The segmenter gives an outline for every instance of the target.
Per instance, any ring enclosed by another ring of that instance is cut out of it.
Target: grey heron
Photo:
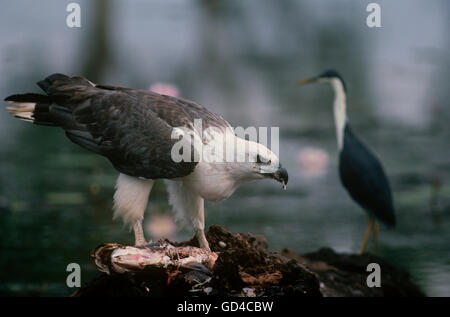
[[[334,70],[328,70],[319,75],[308,79],[300,80],[296,83],[300,86],[311,83],[327,83],[332,85],[335,94],[333,107],[337,138],[337,142],[339,153],[339,173],[341,182],[353,199],[368,213],[369,219],[368,225],[360,251],[360,253],[364,253],[366,248],[369,237],[372,231],[374,238],[374,251],[377,255],[378,247],[378,227],[377,220],[390,227],[394,227],[396,222],[395,217],[395,213],[390,185],[380,161],[376,157],[361,141],[353,132],[348,122],[346,109],[347,105],[346,96],[347,94],[345,82],[340,74]]]

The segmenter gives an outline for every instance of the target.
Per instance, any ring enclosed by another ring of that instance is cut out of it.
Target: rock
[[[426,295],[412,281],[407,272],[390,264],[384,260],[376,256],[367,253],[362,255],[350,254],[339,254],[328,248],[323,248],[318,251],[301,256],[288,249],[283,249],[282,254],[288,258],[295,259],[300,263],[304,263],[316,276],[319,280],[321,285],[320,290],[324,296],[366,296],[403,296],[420,297]],[[370,272],[367,272],[367,267],[369,263],[376,263],[380,265],[381,273],[381,287],[368,287],[366,280]]]
[[[182,296],[187,297],[196,296],[242,296],[246,297],[263,296],[423,296],[422,292],[412,283],[407,273],[371,255],[336,254],[332,249],[324,249],[302,256],[288,249],[281,251],[270,251],[267,247],[267,241],[264,237],[248,233],[242,234],[234,234],[218,225],[212,225],[206,234],[213,255],[218,257],[213,266],[208,268],[200,263],[160,266],[145,266],[138,270],[127,262],[127,267],[133,268],[132,271],[119,274],[107,270],[111,275],[103,273],[79,289],[73,296]],[[383,276],[382,288],[368,288],[365,283],[367,277],[366,266],[373,261],[380,264]],[[165,241],[171,246],[185,250],[196,245],[195,239],[179,243]],[[103,253],[102,260],[112,268]],[[133,247],[120,247],[127,248],[134,252]]]

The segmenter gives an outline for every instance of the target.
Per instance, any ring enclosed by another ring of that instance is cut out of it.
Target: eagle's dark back
[[[59,126],[65,130],[67,137],[75,143],[89,150],[108,158],[117,170],[127,175],[151,179],[184,177],[193,171],[198,162],[173,162],[171,155],[172,146],[179,140],[170,138],[174,127],[193,127],[194,119],[202,119],[203,129],[213,126],[225,129],[230,125],[219,116],[210,112],[202,106],[190,101],[159,94],[150,91],[110,86],[95,85],[83,77],[70,77],[60,74],[54,74],[37,83],[47,95],[31,94],[12,95],[4,100],[14,104],[35,103],[31,118],[24,119],[42,125]],[[11,110],[21,119],[20,110]],[[192,157],[194,152],[191,148]]]

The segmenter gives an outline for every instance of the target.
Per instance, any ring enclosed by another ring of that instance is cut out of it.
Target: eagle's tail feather
[[[61,127],[65,130],[86,130],[86,126],[81,124],[77,123],[69,106],[64,103],[59,102],[58,96],[54,97],[50,94],[48,95],[33,93],[11,95],[5,99],[11,106],[6,109],[17,118],[40,125],[55,126]],[[67,82],[78,81],[80,80],[77,78],[71,78],[62,74],[55,73],[38,82],[37,85],[47,93],[53,86],[63,84]],[[90,84],[82,82],[86,85]]]
[[[11,95],[4,100],[12,106],[6,107],[9,112],[19,119],[36,124],[41,125],[60,127],[65,130],[67,137],[75,143],[87,149],[97,153],[101,153],[100,141],[97,136],[92,135],[83,117],[90,111],[90,104],[89,97],[94,93],[91,89],[96,89],[94,84],[82,77],[70,77],[57,73],[47,77],[36,84],[47,94],[28,93]],[[103,149],[107,148],[103,145]]]
[[[29,93],[24,94],[19,94],[11,95],[4,100],[12,106],[6,108],[8,112],[12,114],[16,117],[22,120],[39,124],[46,125],[57,125],[53,123],[42,119],[45,119],[35,115],[40,112],[39,109],[42,109],[41,105],[50,104],[51,102],[48,96],[39,94]]]

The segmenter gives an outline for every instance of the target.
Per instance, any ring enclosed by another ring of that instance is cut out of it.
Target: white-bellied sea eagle
[[[41,125],[57,126],[62,128],[70,140],[86,149],[106,157],[119,172],[114,197],[114,216],[123,218],[124,222],[133,226],[136,245],[146,245],[142,226],[142,222],[151,189],[156,179],[165,179],[169,195],[169,201],[175,211],[183,215],[193,228],[200,247],[210,249],[204,233],[204,200],[213,201],[220,201],[229,197],[240,184],[247,181],[268,178],[272,178],[286,185],[288,178],[287,171],[281,167],[278,157],[264,145],[237,137],[229,123],[222,118],[194,102],[149,91],[95,84],[82,77],[70,77],[60,74],[54,74],[37,83],[46,94],[27,93],[9,96],[4,100],[13,106],[7,109],[18,118]],[[198,152],[197,145],[211,146],[215,149],[228,146],[230,142],[235,144],[237,150],[234,159],[222,161],[206,160],[174,160],[172,154],[174,145],[181,140],[173,137],[174,131],[182,136],[185,128],[193,132],[194,139],[201,141],[192,143],[193,154]],[[201,131],[196,130],[194,120],[201,120]],[[209,129],[214,133],[203,133]]]

